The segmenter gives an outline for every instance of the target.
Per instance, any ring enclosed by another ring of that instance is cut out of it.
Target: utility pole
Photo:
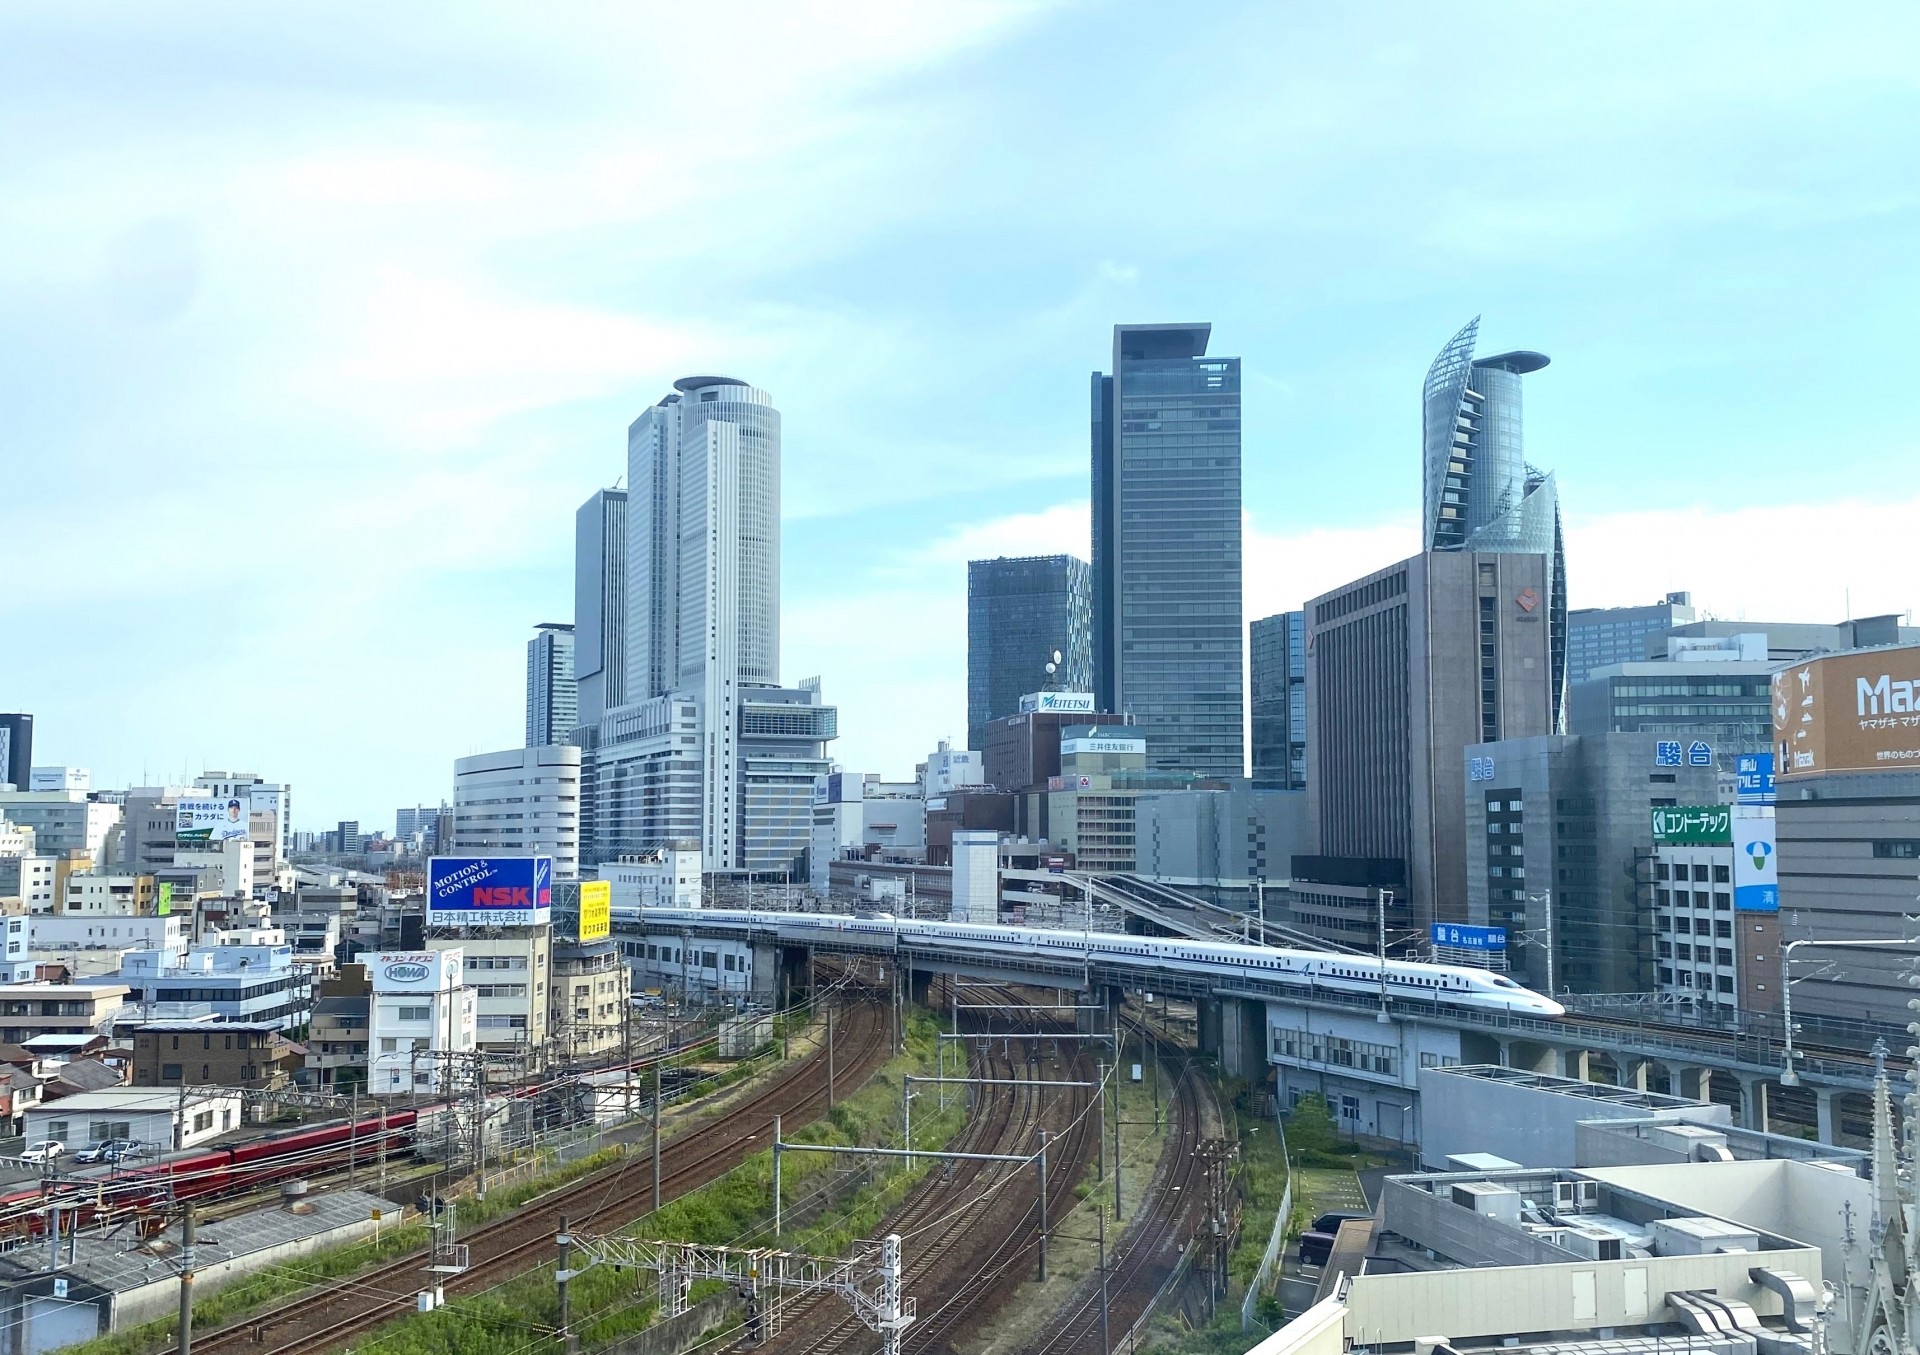
[[[1377,1020],[1384,1025],[1392,1020],[1388,1010],[1387,966],[1386,951],[1386,911],[1393,892],[1383,888],[1378,890],[1378,953],[1379,1007]]]
[[[1036,1161],[1039,1181],[1038,1211],[1039,1217],[1038,1266],[1038,1282],[1045,1283],[1047,1279],[1048,1239],[1047,1165],[1048,1130],[1039,1130],[1040,1146]]]
[[[558,1326],[565,1350],[573,1350],[573,1338],[570,1332],[569,1292],[571,1239],[566,1217],[560,1215],[556,1240],[558,1255],[556,1274],[558,1306]]]
[[[1098,1094],[1102,1100],[1101,1112],[1098,1117],[1099,1141],[1096,1156],[1096,1182],[1104,1182],[1106,1170],[1107,1146],[1107,1120],[1104,1101],[1107,1082],[1107,1065],[1103,1062],[1097,1062],[1098,1076]]]
[[[835,1104],[835,1079],[834,1002],[830,997],[827,1004],[826,1020],[827,1054],[827,1105],[830,1112]]]
[[[772,1161],[773,1165],[772,1186],[774,1221],[774,1236],[776,1240],[781,1236],[783,1215],[782,1192],[782,1153],[781,1116],[777,1114],[774,1116],[773,1133]]]
[[[1121,1217],[1122,1200],[1121,1187],[1121,1141],[1120,1092],[1118,1056],[1116,1051],[1115,1077],[1113,1090],[1112,1171],[1112,1179],[1114,1194],[1114,1210],[1116,1221]],[[1120,1047],[1118,1037],[1118,1022],[1116,1017],[1113,1025],[1114,1047],[1117,1052]]]
[[[192,1207],[188,1206],[183,1216],[179,1282],[177,1355],[191,1355],[192,1339],[192,1311],[195,1253],[195,1219]]]
[[[662,1089],[665,1051],[653,1066],[653,1105],[651,1143],[652,1173],[652,1207],[656,1212],[661,1206]]]
[[[1097,1209],[1100,1286],[1101,1349],[1103,1355],[1111,1355],[1111,1342],[1109,1328],[1109,1306],[1108,1273],[1106,1246],[1106,1222],[1104,1209]]]

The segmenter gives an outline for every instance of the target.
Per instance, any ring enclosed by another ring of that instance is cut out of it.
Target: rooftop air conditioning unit
[[[1556,1208],[1567,1210],[1590,1209],[1598,1206],[1598,1182],[1582,1180],[1559,1180],[1554,1183]]]
[[[1519,1193],[1509,1188],[1482,1181],[1453,1184],[1451,1194],[1453,1203],[1483,1216],[1494,1218],[1517,1227],[1521,1221],[1523,1201]]]
[[[1622,1238],[1603,1230],[1587,1228],[1572,1228],[1565,1230],[1560,1243],[1563,1248],[1586,1259],[1604,1261],[1621,1259],[1623,1254]]]

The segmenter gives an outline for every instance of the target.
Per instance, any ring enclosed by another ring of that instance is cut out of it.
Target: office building
[[[1448,551],[1420,554],[1313,600],[1308,605],[1307,753],[1309,810],[1318,851],[1313,863],[1295,865],[1296,891],[1302,879],[1363,891],[1362,898],[1388,887],[1407,911],[1399,923],[1423,932],[1434,921],[1467,921],[1463,752],[1475,743],[1553,733],[1551,634],[1542,603],[1551,587],[1552,563],[1548,555]]]
[[[367,1032],[368,1089],[378,1095],[471,1085],[459,1065],[459,1056],[476,1049],[478,991],[467,982],[463,948],[457,944],[435,950],[369,953],[365,968],[370,983],[369,1026]]]
[[[209,770],[196,779],[195,787],[210,798],[239,799],[247,806],[248,837],[253,849],[253,880],[257,891],[262,892],[274,884],[277,864],[287,859],[291,845],[290,819],[293,790],[289,783],[269,783],[256,773],[243,771]]]
[[[611,904],[617,916],[642,908],[698,908],[702,900],[702,864],[696,841],[672,842],[652,851],[599,864],[596,876],[611,885]]]
[[[786,688],[779,684],[779,551],[780,417],[767,394],[729,377],[687,377],[629,428],[622,703],[608,703],[590,744],[592,837],[587,854],[594,863],[643,852],[689,837],[699,840],[708,870],[774,875],[805,870],[812,778],[827,769],[822,746],[837,734],[837,711],[822,702],[817,679]],[[605,559],[605,535],[598,546],[577,541],[577,557]]]
[[[1752,635],[1764,636],[1764,657],[1782,663],[1860,648],[1920,644],[1920,627],[1904,624],[1904,617],[1896,613],[1829,623],[1697,620],[1675,626],[1669,634],[1676,640],[1697,641]],[[1657,646],[1649,656],[1659,657]]]
[[[1735,911],[1733,898],[1735,807],[1727,805],[1681,806],[1653,815],[1654,843],[1650,863],[1653,906],[1654,992],[1699,1020],[1732,1028],[1742,1015],[1778,1014],[1780,912]]]
[[[574,745],[546,745],[475,755],[455,761],[453,855],[552,856],[556,880],[577,878],[580,864],[579,819],[581,751]]]
[[[1225,788],[1147,792],[1135,798],[1135,873],[1226,907],[1246,910],[1261,903],[1269,886],[1279,888],[1289,880],[1293,856],[1307,852],[1311,845],[1304,793],[1236,783]]]
[[[363,850],[363,837],[358,821],[338,821],[332,837],[332,847],[336,853],[344,855],[360,854]]]
[[[193,947],[184,952],[151,949],[127,952],[113,981],[126,985],[129,1004],[191,1003],[208,1004],[216,1020],[235,1022],[264,1022],[281,1031],[306,1023],[308,972],[293,964],[291,947],[283,943],[255,944],[226,944]]]
[[[1240,360],[1207,357],[1210,324],[1116,325],[1111,373],[1092,376],[1092,469],[1094,690],[1100,710],[1125,713],[1142,729],[1154,768],[1233,778],[1244,774]]]
[[[1542,991],[1627,993],[1646,991],[1655,981],[1654,810],[1666,807],[1715,804],[1719,777],[1710,757],[1674,764],[1655,735],[1617,733],[1588,736],[1544,735],[1490,742],[1468,749],[1455,773],[1465,791],[1466,922],[1507,930],[1506,962],[1518,981]]]
[[[1782,942],[1835,942],[1909,938],[1920,867],[1920,657],[1920,644],[1821,655],[1779,671],[1773,681],[1773,755],[1778,776],[1775,832]],[[1910,947],[1805,947],[1794,951],[1793,1017],[1808,1041],[1866,1048],[1876,1036],[1898,1049],[1907,1039]],[[1736,841],[1736,865],[1766,853]]]
[[[32,787],[33,715],[24,713],[0,713],[0,790],[29,791]]]
[[[987,722],[1018,712],[1022,696],[1043,687],[1077,693],[1092,690],[1092,597],[1088,564],[1066,554],[970,561],[968,565],[968,748],[979,749]]]
[[[1301,790],[1305,789],[1307,760],[1305,612],[1291,611],[1253,621],[1249,628],[1249,660],[1252,780],[1262,788]]]
[[[428,949],[464,956],[459,965],[465,987],[475,996],[474,1014],[475,1040],[479,1048],[496,1053],[521,1054],[544,1046],[548,1037],[548,985],[551,979],[553,939],[551,926],[469,929],[460,935],[444,934],[425,938]]]
[[[85,791],[74,790],[45,790],[39,791],[0,792],[0,817],[34,832],[36,851],[56,855],[84,854],[87,868],[109,865],[108,855],[117,855],[115,837],[122,823],[123,805],[90,799]]]
[[[1639,606],[1575,609],[1568,613],[1568,684],[1583,683],[1594,670],[1616,664],[1639,662],[1664,651],[1666,637],[1674,628],[1696,620],[1690,592],[1670,592],[1662,603]]]
[[[1524,459],[1522,377],[1547,366],[1546,356],[1523,350],[1475,360],[1478,317],[1451,339],[1428,369],[1423,389],[1423,553],[1312,600],[1306,610],[1308,790],[1318,852],[1304,878],[1374,893],[1389,887],[1406,902],[1405,922],[1422,933],[1434,921],[1465,921],[1466,900],[1462,752],[1471,744],[1563,732],[1566,727],[1566,590],[1564,548],[1554,479]]]
[[[948,740],[943,739],[938,742],[936,749],[917,769],[924,797],[930,810],[938,807],[946,795],[984,784],[984,762],[982,754],[976,750],[952,748]]]
[[[577,721],[578,705],[575,672],[575,628],[569,623],[542,623],[527,646],[525,739],[528,748],[570,743]]]
[[[576,512],[575,533],[574,665],[579,726],[595,732],[606,711],[625,703],[627,527],[628,495],[624,489],[609,488],[596,491]]]
[[[452,815],[452,807],[443,800],[436,808],[422,805],[411,808],[397,808],[395,815],[395,837],[403,842],[418,836],[426,840],[429,846],[437,833],[440,817]]]
[[[1768,749],[1773,734],[1769,701],[1771,676],[1780,665],[1765,657],[1765,641],[1757,634],[1691,642],[1691,649],[1678,649],[1685,641],[1668,637],[1677,657],[1611,665],[1594,670],[1571,690],[1570,727],[1574,733],[1642,732],[1710,747],[1722,770],[1730,775],[1737,755]]]
[[[86,792],[91,789],[90,771],[86,768],[63,766],[34,766],[30,772],[30,785],[26,788],[35,791],[75,791]]]

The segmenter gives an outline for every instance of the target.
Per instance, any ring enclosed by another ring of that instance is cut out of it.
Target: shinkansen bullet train
[[[628,908],[615,911],[618,919],[645,927],[716,926],[771,931],[796,942],[868,935],[875,941],[910,940],[951,950],[977,950],[986,954],[1097,962],[1225,980],[1252,978],[1371,995],[1381,991],[1380,962],[1370,956],[1101,932],[1088,933],[1003,925],[992,926],[876,917],[715,909]],[[1563,1016],[1562,1004],[1485,969],[1389,960],[1384,987],[1392,999],[1539,1016]]]

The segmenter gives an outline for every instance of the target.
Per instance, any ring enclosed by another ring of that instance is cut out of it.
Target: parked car
[[[95,1163],[107,1160],[106,1155],[113,1141],[107,1141],[95,1141],[77,1151],[74,1156],[77,1163],[88,1164]]]
[[[102,1159],[111,1163],[117,1163],[141,1156],[149,1155],[152,1151],[151,1147],[138,1140],[132,1139],[119,1139],[108,1142]]]
[[[1318,1216],[1311,1225],[1312,1231],[1336,1235],[1341,1225],[1349,1221],[1370,1219],[1374,1216],[1370,1213],[1357,1212],[1331,1211]]]
[[[47,1163],[64,1154],[66,1150],[64,1143],[54,1140],[44,1140],[29,1145],[21,1152],[21,1161],[31,1163]]]
[[[1309,1231],[1301,1235],[1298,1246],[1298,1259],[1302,1264],[1325,1265],[1329,1258],[1335,1239],[1334,1234],[1321,1231]]]

